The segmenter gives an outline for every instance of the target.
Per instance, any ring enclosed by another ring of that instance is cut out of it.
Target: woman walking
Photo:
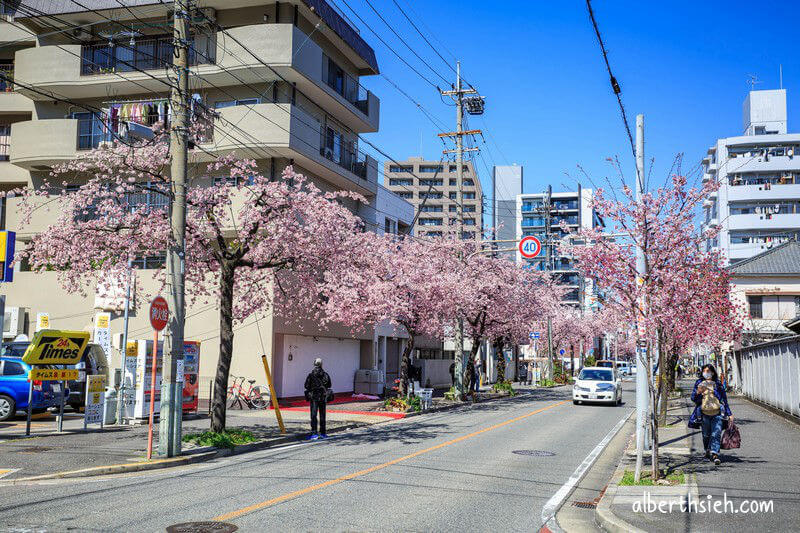
[[[706,457],[713,461],[716,466],[720,464],[719,452],[720,448],[722,431],[733,419],[724,388],[713,365],[707,364],[702,367],[700,378],[695,383],[691,397],[696,406],[689,420],[689,427],[696,428],[701,427]]]

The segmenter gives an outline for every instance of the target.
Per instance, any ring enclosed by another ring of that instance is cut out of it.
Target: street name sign
[[[52,330],[48,329],[36,332],[32,341],[24,353],[22,360],[26,363],[33,365],[70,365],[77,364],[83,355],[89,343],[89,332],[83,331]]]
[[[523,258],[528,259],[532,259],[538,256],[541,251],[542,247],[540,240],[534,236],[527,236],[520,240],[518,248]]]

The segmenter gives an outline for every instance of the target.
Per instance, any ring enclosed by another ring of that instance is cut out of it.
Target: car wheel
[[[15,401],[11,397],[4,395],[0,395],[0,422],[5,421],[11,418],[15,414],[16,410]]]
[[[573,400],[573,404],[576,405],[580,404],[580,401],[578,400]]]

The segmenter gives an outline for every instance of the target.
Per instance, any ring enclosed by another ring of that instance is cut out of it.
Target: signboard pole
[[[154,413],[154,396],[155,392],[156,370],[157,356],[158,330],[154,330],[154,340],[152,354],[151,377],[150,399],[149,414],[149,424],[148,439],[147,458],[149,461],[152,457],[153,437]]]
[[[88,408],[89,396],[90,392],[89,391],[90,388],[89,377],[87,373],[85,386],[84,419],[84,424],[83,424],[85,433],[87,431],[88,417]]]
[[[28,404],[27,408],[26,431],[26,436],[30,435],[31,422],[32,414],[32,408],[33,386],[33,380],[29,378]]]
[[[66,388],[67,381],[63,380],[61,382],[60,400],[58,420],[58,431],[60,434],[63,430],[63,425],[64,403],[64,399]]]

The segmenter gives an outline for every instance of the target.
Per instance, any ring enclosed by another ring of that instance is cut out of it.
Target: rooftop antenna
[[[753,74],[749,74],[748,76],[749,78],[747,82],[750,86],[751,91],[755,90],[755,85],[762,83],[764,83],[760,80],[759,80],[757,76]]]

